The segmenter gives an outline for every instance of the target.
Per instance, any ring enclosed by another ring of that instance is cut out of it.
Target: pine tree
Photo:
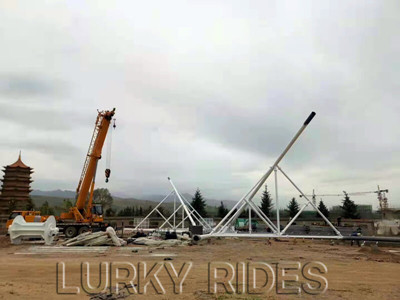
[[[133,207],[132,206],[133,212],[133,216],[142,216],[143,214],[143,209],[140,205],[139,207],[136,207],[136,209]]]
[[[151,205],[146,209],[144,211],[144,215],[148,215],[151,211],[152,213],[153,207],[152,205]],[[165,213],[163,212],[162,212],[163,214]]]
[[[243,209],[239,216],[239,218],[248,218],[248,209]]]
[[[105,216],[110,217],[112,217],[116,215],[116,213],[112,208],[108,208],[105,212]]]
[[[320,200],[318,208],[321,213],[327,218],[329,218],[329,211],[325,205],[322,200]],[[322,218],[320,214],[317,212],[316,211],[316,215],[318,218]]]
[[[242,210],[241,215],[240,213],[239,218],[248,218],[249,216],[249,209],[250,209],[251,213],[251,217],[254,218],[256,217],[256,213],[253,210],[249,208]]]
[[[118,216],[134,216],[134,207],[130,207],[129,206],[125,207],[125,208],[118,212]]]
[[[48,201],[46,200],[42,205],[40,208],[41,215],[54,215],[54,208],[50,207]]]
[[[200,191],[199,188],[196,191],[191,203],[192,207],[203,217],[206,217],[207,215],[205,208],[206,207],[206,203],[202,196]]]
[[[357,205],[352,201],[347,193],[345,193],[345,197],[342,202],[343,204],[341,207],[343,211],[343,217],[346,218],[353,219],[357,219],[359,218],[359,214],[357,212]]]
[[[292,218],[300,211],[299,206],[295,198],[293,197],[289,203],[287,207],[287,211],[289,212],[289,216]]]
[[[227,214],[229,211],[224,205],[222,201],[221,200],[221,204],[218,208],[218,211],[217,216],[220,218],[224,218]]]
[[[29,197],[28,201],[26,205],[26,210],[34,210],[35,208],[35,206],[31,198]]]
[[[63,202],[63,210],[67,212],[73,205],[71,201],[68,199],[64,199]]]
[[[268,218],[269,217],[271,216],[271,211],[273,206],[272,202],[272,198],[267,188],[267,185],[265,185],[265,189],[262,195],[260,208]]]

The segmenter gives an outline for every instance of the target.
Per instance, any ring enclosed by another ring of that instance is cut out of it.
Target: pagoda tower
[[[31,181],[31,174],[33,173],[33,169],[22,162],[20,153],[17,161],[10,165],[4,167],[3,171],[4,175],[0,198],[0,217],[4,217],[9,215],[11,210],[29,210],[31,205],[30,192],[32,191],[30,187]]]

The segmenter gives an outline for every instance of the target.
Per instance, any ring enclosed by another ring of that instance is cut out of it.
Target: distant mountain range
[[[44,196],[61,198],[70,199],[74,199],[75,197],[76,192],[67,190],[63,190],[57,189],[58,190],[47,191],[37,190],[33,190],[31,193],[32,196]]]
[[[63,199],[70,199],[75,200],[75,191],[57,189],[51,191],[33,190],[31,193],[32,198],[36,206],[40,206],[47,200],[51,206],[57,206],[62,204]],[[119,197],[113,195],[114,201],[113,205],[115,209],[119,210],[127,206],[141,206],[144,208],[150,206],[156,206],[167,195],[150,195],[142,196],[138,199],[134,197]],[[222,200],[209,199],[205,198],[207,205],[211,207],[218,207]],[[235,205],[236,201],[227,200],[223,200],[224,206],[230,209]],[[188,201],[191,201],[193,196],[185,192],[183,195]],[[174,201],[174,197],[170,196],[164,203],[169,204]]]
[[[218,200],[205,198],[205,200],[208,206],[216,206],[216,207],[220,206],[221,202],[221,201],[225,204],[223,205],[229,209],[231,209],[236,203],[236,201],[228,200]],[[158,202],[165,198],[166,195],[144,195],[140,197],[140,198],[144,200],[154,201]],[[184,198],[191,202],[194,195],[192,195],[188,193],[184,193],[182,194]],[[174,197],[170,196],[165,202],[169,203],[174,201]],[[177,201],[179,201],[178,198]]]

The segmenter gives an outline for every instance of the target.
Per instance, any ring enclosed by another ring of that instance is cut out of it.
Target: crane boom
[[[79,210],[84,209],[87,197],[91,186],[96,174],[97,165],[98,161],[101,157],[102,148],[107,134],[110,123],[115,112],[115,108],[111,111],[99,111],[96,121],[95,126],[84,165],[78,185],[76,192],[77,192],[77,198],[75,206]]]

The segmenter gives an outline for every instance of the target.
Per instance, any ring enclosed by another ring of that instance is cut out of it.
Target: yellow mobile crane
[[[95,124],[94,130],[82,172],[76,191],[76,201],[74,206],[70,208],[69,212],[61,213],[60,217],[56,217],[57,223],[57,227],[62,230],[68,239],[82,233],[86,232],[90,229],[100,230],[106,227],[104,223],[102,204],[93,204],[93,195],[95,183],[95,179],[98,161],[101,157],[102,149],[112,120],[115,113],[115,108],[110,111],[98,111],[98,115]],[[7,229],[12,223],[14,218],[18,215],[22,215],[26,222],[43,222],[47,220],[48,216],[41,216],[39,211],[13,211],[7,222]],[[107,183],[111,172],[108,167],[105,171],[106,181]],[[115,121],[113,126],[115,129]]]
[[[101,229],[105,227],[103,216],[103,209],[101,204],[93,204],[93,195],[95,183],[95,179],[98,161],[101,157],[102,149],[112,120],[115,113],[115,108],[110,111],[99,111],[96,121],[94,130],[90,144],[76,192],[76,202],[74,206],[70,208],[69,212],[63,213],[57,219],[57,227],[63,230],[66,237],[70,238],[82,233],[87,232],[90,228],[97,229]],[[107,182],[110,175],[110,169],[106,169],[105,173]],[[115,129],[115,122],[113,125]]]

